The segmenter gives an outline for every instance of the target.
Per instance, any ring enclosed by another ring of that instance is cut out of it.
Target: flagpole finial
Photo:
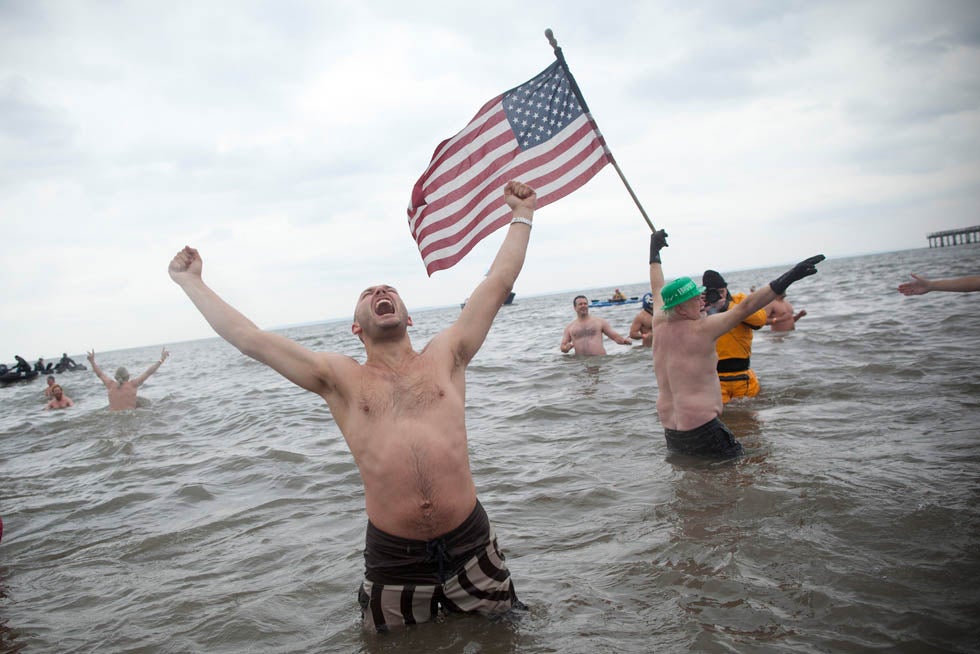
[[[547,28],[544,33],[550,44],[553,48],[557,48],[558,46],[557,42],[554,36],[553,31],[549,28]]]

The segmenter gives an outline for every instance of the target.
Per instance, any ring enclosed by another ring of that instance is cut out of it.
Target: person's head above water
[[[663,310],[667,311],[689,300],[700,297],[705,290],[703,286],[699,286],[689,277],[681,277],[664,286],[661,290],[661,296],[664,302]]]
[[[589,301],[587,297],[583,295],[577,295],[573,300],[573,307],[577,314],[581,316],[585,316],[588,315],[589,305]]]
[[[653,310],[653,294],[647,291],[642,297],[642,308],[651,314]]]
[[[118,367],[115,373],[114,377],[117,382],[121,384],[129,380],[130,376],[127,369],[124,367]]]
[[[407,328],[413,324],[406,307],[395,288],[384,284],[369,287],[362,291],[355,306],[352,333],[358,336],[363,343],[366,337],[370,340],[387,339],[400,336],[407,332]]]

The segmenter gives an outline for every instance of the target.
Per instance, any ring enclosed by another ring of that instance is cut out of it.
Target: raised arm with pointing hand
[[[686,276],[665,284],[659,252],[666,246],[666,234],[651,234],[650,255],[650,283],[654,296],[653,341],[654,370],[658,386],[657,409],[668,449],[673,452],[702,457],[729,458],[743,454],[742,446],[720,418],[723,408],[721,389],[716,369],[718,358],[715,345],[717,339],[751,314],[769,303],[792,283],[817,272],[815,265],[824,259],[823,254],[808,258],[725,312],[706,315],[703,288]]]

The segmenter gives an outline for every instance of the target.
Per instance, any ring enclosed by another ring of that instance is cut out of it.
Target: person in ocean
[[[730,330],[717,339],[716,348],[718,356],[717,369],[724,404],[738,397],[754,397],[760,392],[760,385],[756,374],[750,367],[751,350],[754,332],[765,325],[767,316],[764,308],[759,308],[734,325]],[[747,296],[743,293],[730,293],[726,282],[720,273],[711,269],[703,271],[702,284],[705,289],[705,310],[708,315],[725,312],[742,302]]]
[[[604,334],[620,345],[632,345],[632,341],[616,332],[607,320],[589,314],[589,300],[583,295],[578,295],[573,300],[573,308],[577,316],[564,330],[560,347],[561,352],[567,353],[574,348],[576,355],[582,356],[605,355],[606,351],[603,344],[603,338]]]
[[[933,280],[914,274],[910,274],[914,281],[903,283],[898,286],[898,291],[907,296],[927,294],[932,291],[957,292],[971,292],[980,291],[980,275],[973,275],[947,279]]]
[[[140,375],[134,379],[130,379],[130,375],[126,367],[118,367],[115,372],[114,378],[110,378],[96,363],[94,350],[88,353],[87,357],[95,373],[104,384],[108,394],[110,412],[137,408],[138,404],[137,390],[151,375],[155,373],[168,357],[170,353],[163,347],[159,361],[155,362]]]
[[[62,387],[55,383],[51,388],[52,398],[44,410],[58,409],[62,409],[75,406],[71,398],[64,394]]]
[[[777,297],[775,300],[765,307],[766,316],[766,324],[769,324],[771,332],[782,332],[794,330],[796,322],[807,315],[806,309],[795,313],[794,307],[786,298],[785,294]]]
[[[169,273],[217,333],[244,354],[265,364],[297,385],[322,397],[345,439],[361,475],[368,521],[365,542],[365,576],[358,593],[363,626],[378,631],[434,620],[441,611],[497,614],[521,607],[493,528],[478,498],[469,463],[465,414],[465,373],[523,267],[536,201],[534,189],[513,180],[503,190],[504,199],[512,211],[512,222],[487,275],[476,288],[455,322],[433,337],[419,353],[414,349],[407,330],[414,323],[395,288],[382,284],[366,287],[356,302],[351,332],[363,342],[367,357],[363,364],[340,353],[314,352],[281,335],[262,330],[213,292],[202,280],[202,259],[196,249],[185,247],[170,262]]]
[[[53,387],[56,385],[56,379],[54,375],[48,375],[46,381],[47,384],[44,390],[44,397],[48,398],[52,397],[53,393],[52,392]]]
[[[668,450],[683,454],[711,458],[731,458],[743,454],[742,446],[720,418],[724,406],[716,369],[718,358],[715,342],[751,314],[763,307],[785,291],[791,283],[817,272],[815,265],[824,259],[823,255],[817,255],[801,262],[779,277],[723,312],[707,315],[705,310],[704,287],[697,285],[690,277],[681,277],[665,285],[660,253],[667,244],[665,231],[659,230],[651,235],[649,263],[651,289],[654,295],[653,338],[653,360],[658,389],[657,412],[664,429]]]
[[[629,331],[629,337],[634,340],[641,340],[643,347],[652,347],[652,329],[653,297],[653,293],[645,293],[642,298],[642,309],[637,313],[632,322]]]

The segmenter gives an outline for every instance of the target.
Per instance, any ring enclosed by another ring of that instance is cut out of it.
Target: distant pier
[[[980,226],[974,226],[972,227],[962,228],[931,233],[927,235],[930,248],[957,245],[980,242]]]

